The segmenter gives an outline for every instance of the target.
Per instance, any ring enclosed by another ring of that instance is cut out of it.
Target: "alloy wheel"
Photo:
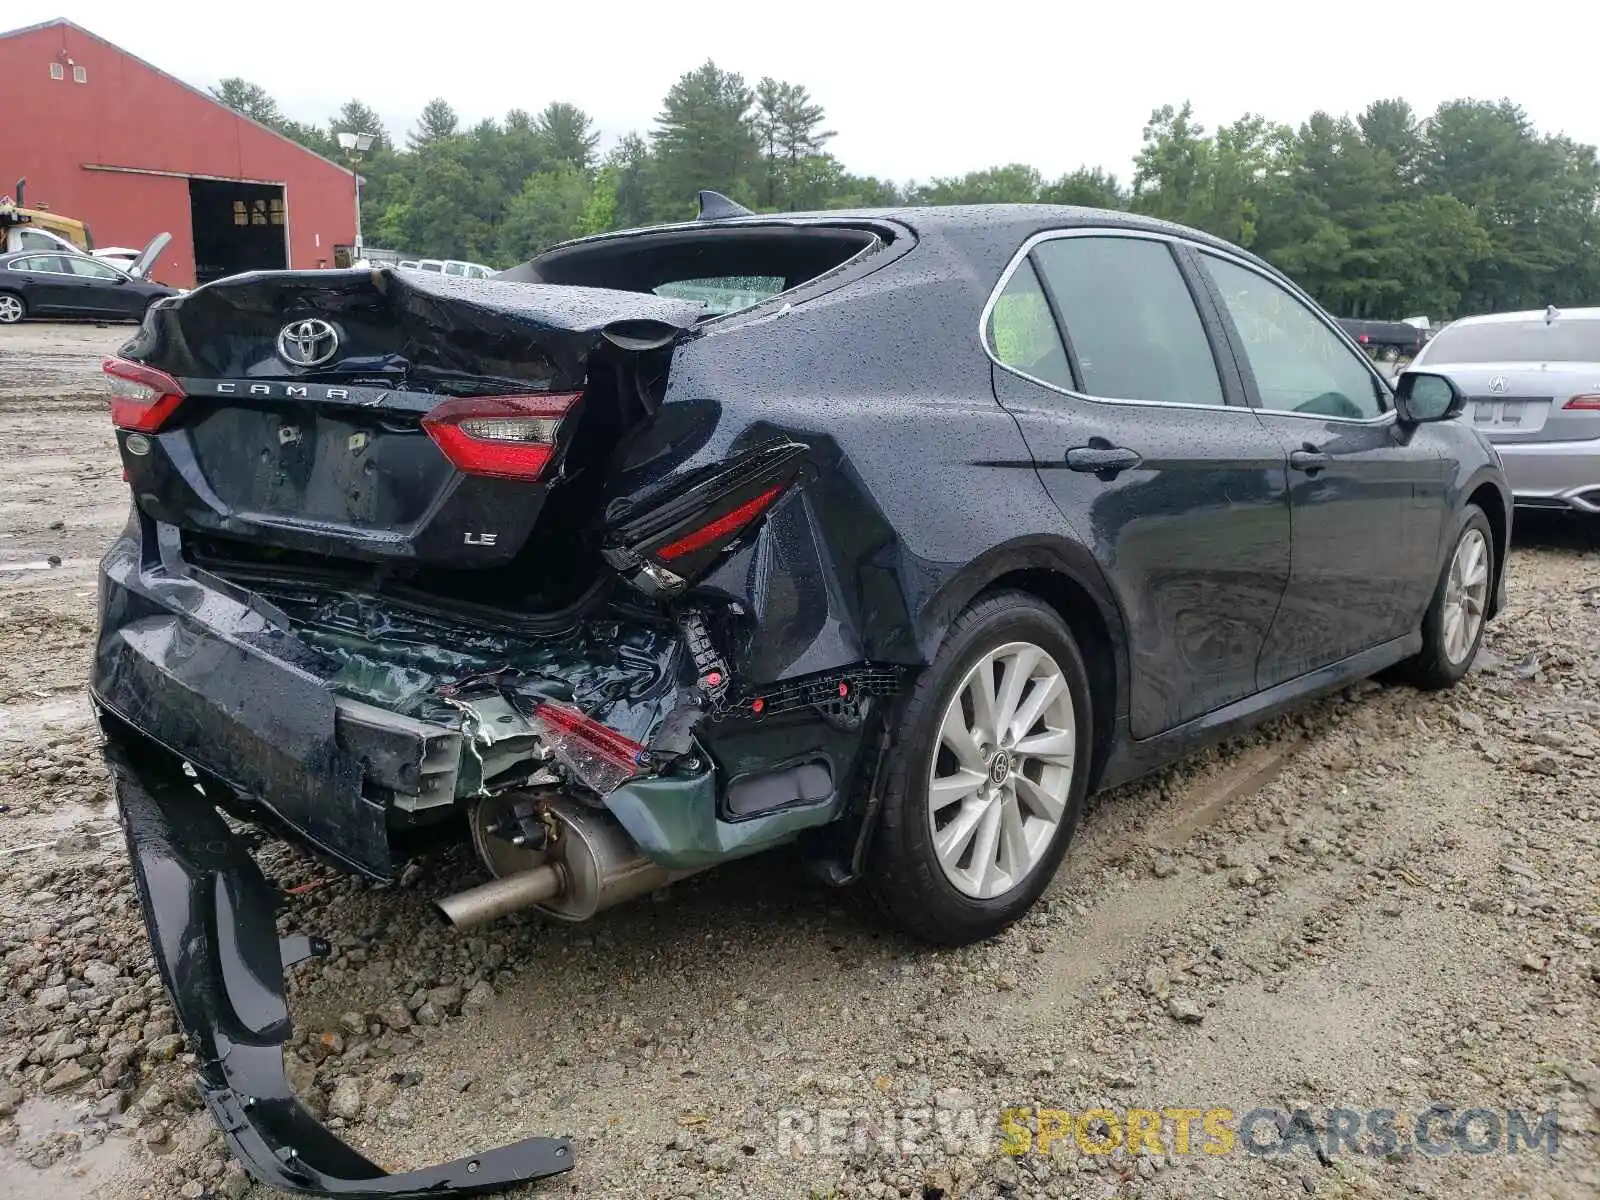
[[[1469,528],[1459,541],[1452,559],[1446,584],[1442,616],[1444,652],[1453,665],[1460,665],[1472,651],[1484,620],[1489,582],[1489,553],[1485,536],[1479,529]]]
[[[1045,856],[1067,811],[1077,746],[1074,705],[1065,675],[1050,653],[1029,642],[1011,642],[987,651],[962,679],[945,711],[929,769],[928,818],[935,855],[948,882],[965,896],[987,900],[1006,894],[1022,883]]]
[[[14,323],[21,320],[25,311],[21,300],[11,295],[0,295],[0,323]]]

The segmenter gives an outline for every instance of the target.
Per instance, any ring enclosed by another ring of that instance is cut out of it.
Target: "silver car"
[[[1600,515],[1600,308],[1552,309],[1471,317],[1455,321],[1439,332],[1413,360],[1411,367],[1449,376],[1468,398],[1465,416],[1496,445],[1518,506],[1565,509]]]

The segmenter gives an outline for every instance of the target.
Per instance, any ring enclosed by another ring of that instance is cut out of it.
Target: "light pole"
[[[339,145],[359,163],[359,156],[372,148],[375,139],[373,134],[342,131],[337,134]],[[355,201],[355,232],[353,260],[358,262],[363,256],[363,245],[361,223],[360,177],[357,169],[352,167],[352,173]]]

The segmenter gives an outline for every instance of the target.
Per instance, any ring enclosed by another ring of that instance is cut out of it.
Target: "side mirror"
[[[1395,384],[1395,400],[1398,417],[1402,423],[1413,425],[1450,419],[1460,414],[1464,409],[1466,397],[1447,376],[1420,371],[1407,370],[1400,375]]]

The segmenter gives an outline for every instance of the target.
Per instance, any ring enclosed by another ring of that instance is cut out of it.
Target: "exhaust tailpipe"
[[[583,921],[616,904],[653,892],[697,870],[667,870],[647,859],[620,824],[606,811],[591,809],[549,789],[534,793],[503,793],[480,801],[471,818],[473,841],[483,861],[498,878],[435,902],[445,921],[458,928],[471,928],[530,906],[567,921]],[[500,834],[506,812],[532,800],[555,832],[545,849],[537,852],[518,847]]]
[[[459,928],[467,928],[486,923],[515,911],[552,900],[564,889],[565,881],[561,868],[555,864],[546,864],[457,893],[436,901],[436,908],[448,923]]]

